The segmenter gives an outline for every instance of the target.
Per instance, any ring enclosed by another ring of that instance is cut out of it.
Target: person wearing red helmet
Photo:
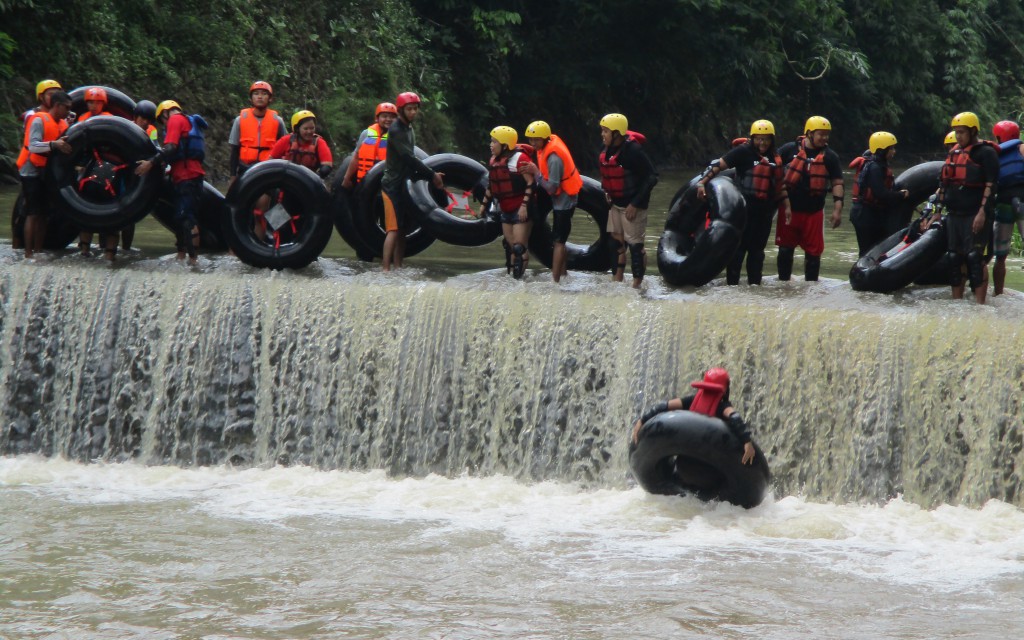
[[[228,191],[230,192],[238,178],[254,165],[270,158],[270,152],[277,140],[288,135],[284,120],[276,111],[268,108],[273,99],[273,90],[271,84],[265,81],[257,80],[251,84],[249,91],[250,107],[243,109],[233,122],[228,141],[230,149]],[[257,199],[253,212],[256,232],[262,238],[266,233],[266,222],[263,215],[270,205],[270,197],[265,195]]]
[[[409,217],[403,196],[406,180],[429,179],[439,190],[444,188],[443,173],[435,172],[424,164],[415,154],[415,133],[412,125],[418,115],[421,101],[418,95],[412,92],[403,92],[397,96],[395,103],[399,115],[389,129],[388,149],[385,162],[385,169],[381,184],[381,191],[385,214],[385,237],[382,262],[385,271],[401,267],[405,250],[405,231]]]
[[[993,267],[993,294],[1000,295],[1004,290],[1006,271],[1006,260],[1011,248],[1014,224],[1024,237],[1024,147],[1021,143],[1019,126],[1016,122],[1002,121],[993,126],[993,132],[1000,149],[999,153],[1000,167],[993,233],[993,245],[996,261]]]
[[[111,113],[105,110],[108,102],[108,97],[104,88],[100,87],[89,87],[84,94],[84,100],[88,111],[77,118],[77,123],[85,122],[92,117],[102,115],[109,116]]]
[[[347,190],[353,189],[356,185],[374,165],[385,160],[387,152],[388,133],[392,124],[399,114],[395,104],[388,102],[382,102],[375,108],[375,122],[362,132],[357,140],[352,160],[347,168],[342,183],[342,187]]]
[[[649,407],[635,423],[632,432],[632,439],[636,443],[640,427],[656,415],[669,411],[686,410],[721,419],[733,434],[743,445],[742,464],[751,465],[756,455],[749,428],[740,415],[732,406],[729,398],[730,378],[726,368],[713,368],[706,371],[702,379],[691,383],[696,392],[692,394],[663,401]]]

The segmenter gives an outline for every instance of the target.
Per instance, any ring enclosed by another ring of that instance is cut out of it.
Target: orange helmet
[[[108,102],[107,94],[104,88],[100,87],[89,87],[84,94],[84,102],[95,101],[99,101],[105,104]]]
[[[730,382],[728,371],[723,368],[711,368],[704,375],[703,381],[707,383],[717,384],[727,388]]]
[[[259,90],[264,90],[268,92],[273,97],[273,90],[271,84],[265,81],[259,80],[252,83],[249,89],[250,96],[254,91]]]
[[[397,116],[398,112],[397,108],[394,103],[387,102],[383,102],[378,104],[375,110],[375,118],[377,117],[382,113],[389,113],[393,114]]]

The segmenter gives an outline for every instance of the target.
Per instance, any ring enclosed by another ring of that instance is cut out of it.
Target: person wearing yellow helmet
[[[52,96],[59,92],[63,92],[61,86],[56,80],[46,79],[36,84],[35,94],[38,105],[25,111],[21,117],[23,124],[23,137],[24,143],[20,152],[17,166],[21,168],[28,156],[27,144],[32,123],[39,113],[49,113],[51,106]],[[16,209],[12,217],[12,248],[18,249],[25,248],[24,235],[26,218],[24,214],[25,208]],[[34,195],[37,190],[33,181],[29,186]],[[65,125],[72,124],[66,121]]]
[[[537,163],[528,165],[524,170],[535,178],[539,186],[552,197],[553,217],[552,231],[553,239],[552,278],[557,283],[567,272],[567,264],[568,254],[565,246],[571,231],[572,218],[583,182],[570,153],[563,141],[557,135],[553,134],[548,123],[538,120],[528,125],[524,135],[537,154]]]
[[[407,227],[414,217],[408,209],[413,205],[407,200],[406,180],[429,179],[436,188],[444,189],[443,173],[434,171],[415,155],[416,142],[413,124],[420,111],[421,99],[416,93],[408,91],[399,94],[394,103],[398,111],[398,116],[388,131],[388,147],[384,174],[381,180],[381,195],[384,207],[386,233],[383,250],[382,264],[384,271],[400,268],[404,258]]]
[[[987,268],[985,254],[990,242],[994,213],[996,184],[1000,174],[999,147],[994,143],[979,138],[980,121],[974,112],[962,112],[953,117],[951,124],[957,143],[948,154],[940,174],[940,185],[937,191],[937,200],[946,210],[947,251],[950,267],[950,281],[953,299],[962,299],[965,292],[961,268],[965,264],[970,285],[977,303],[984,303],[987,295]]]
[[[869,156],[857,176],[856,197],[851,209],[851,222],[855,229],[860,257],[864,256],[870,249],[889,236],[899,230],[900,222],[899,218],[888,214],[889,207],[907,198],[910,193],[906,190],[894,190],[894,176],[889,164],[896,152],[897,139],[891,132],[880,131],[872,134],[869,139]]]
[[[332,168],[333,158],[329,147],[322,137],[316,133],[317,125],[316,115],[311,111],[304,109],[296,112],[291,119],[292,133],[278,140],[270,151],[270,157],[274,159],[286,159],[293,163],[300,164],[316,172],[323,178],[329,174]]]
[[[500,124],[490,131],[490,148],[491,156],[488,162],[488,186],[479,213],[481,218],[485,216],[493,205],[497,205],[503,233],[502,243],[505,251],[507,272],[512,274],[515,279],[523,278],[529,258],[527,243],[532,227],[531,213],[534,209],[534,176],[524,173],[524,168],[531,163],[533,147],[518,144],[518,135],[514,128]]]
[[[613,271],[613,279],[618,282],[624,281],[627,246],[631,257],[632,287],[639,288],[645,274],[647,261],[644,245],[646,234],[647,213],[651,192],[658,181],[658,173],[636,137],[643,137],[629,131],[627,117],[618,113],[609,113],[599,121],[601,140],[604,147],[598,157],[602,186],[610,206],[608,223],[609,241],[613,254],[618,256]]]
[[[66,141],[67,119],[72,100],[64,91],[58,90],[50,94],[44,110],[39,111],[30,120],[26,128],[22,148],[17,161],[22,190],[24,219],[23,242],[26,260],[33,258],[34,253],[41,250],[46,234],[45,196],[43,186],[43,174],[49,158],[55,150],[65,154],[72,153],[72,146]]]
[[[181,107],[176,101],[166,100],[158,104],[156,111],[157,121],[163,126],[165,133],[163,145],[151,159],[140,161],[135,171],[136,175],[142,176],[166,162],[170,163],[170,175],[175,195],[175,216],[177,244],[177,259],[184,260],[187,253],[190,265],[196,264],[200,237],[197,219],[198,208],[204,189],[205,170],[202,163],[205,156],[205,143],[202,129],[206,129],[206,122],[199,115],[185,116]]]
[[[789,209],[789,199],[782,177],[783,164],[775,145],[775,128],[772,122],[762,119],[751,123],[749,138],[732,148],[721,158],[712,162],[698,180],[695,193],[699,199],[706,199],[706,185],[720,172],[733,167],[736,172],[736,182],[744,195],[747,205],[747,221],[739,247],[727,268],[727,284],[738,285],[745,256],[748,284],[758,285],[762,283],[765,252],[776,210],[787,216]]]
[[[944,139],[944,145],[946,149],[947,153],[957,144],[955,131],[950,130],[946,135]]]
[[[821,257],[824,250],[824,210],[827,195],[831,193],[833,204],[830,224],[833,229],[841,224],[844,198],[843,175],[838,155],[828,147],[832,125],[823,116],[811,116],[805,123],[803,135],[779,148],[779,154],[786,166],[783,176],[791,204],[789,215],[782,216],[777,223],[775,244],[779,247],[777,262],[780,280],[786,281],[791,278],[795,248],[803,248],[805,255],[805,281],[817,281],[820,269]]]
[[[375,122],[362,132],[357,140],[352,160],[347,169],[341,185],[345,190],[352,190],[355,186],[373,166],[386,159],[388,134],[391,125],[398,116],[397,106],[389,102],[383,102],[378,104],[375,110]]]

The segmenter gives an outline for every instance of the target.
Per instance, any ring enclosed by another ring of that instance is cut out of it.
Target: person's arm
[[[233,122],[232,127],[229,133],[229,174],[230,178],[228,186],[229,191],[237,179],[240,166],[240,118],[236,117]]]
[[[318,136],[316,147],[317,155],[320,165],[316,172],[323,178],[327,178],[333,168],[333,157],[329,147],[323,138]]]
[[[358,168],[358,152],[367,137],[367,130],[363,130],[358,138],[352,155],[352,159],[347,168],[342,183],[342,187],[348,190],[352,189],[354,185],[354,181]]]
[[[900,201],[907,197],[908,191],[891,189],[885,185],[885,172],[881,165],[876,162],[872,162],[867,165],[864,170],[864,185],[873,195],[877,199],[885,205],[890,205]]]
[[[675,398],[670,400],[657,403],[647,408],[640,418],[635,423],[632,432],[632,440],[635,444],[638,440],[639,429],[648,421],[658,414],[670,411],[683,409],[683,401],[679,398]]]
[[[832,182],[832,195],[834,207],[831,220],[831,228],[836,228],[840,226],[842,221],[842,210],[844,202],[844,185],[841,168],[838,157],[833,152],[828,154],[826,162]]]
[[[632,221],[636,215],[636,210],[641,208],[644,203],[649,201],[650,194],[658,182],[659,176],[652,162],[645,152],[640,148],[638,143],[634,143],[633,152],[627,160],[631,166],[627,167],[636,176],[637,186],[637,192],[626,211],[626,218]]]
[[[290,141],[288,137],[280,138],[272,147],[270,151],[270,159],[280,159],[284,158],[290,146]]]
[[[743,445],[744,452],[741,458],[741,464],[748,465],[752,464],[756,453],[752,442],[750,429],[741,416],[730,404],[723,410],[723,420],[730,431]]]
[[[979,209],[972,223],[972,233],[976,234],[980,232],[986,223],[986,209],[990,199],[995,197],[995,185],[999,175],[999,161],[998,154],[995,150],[988,146],[984,146],[982,160],[981,164],[983,168],[985,177],[985,185],[982,194]]]
[[[546,178],[538,172],[536,176],[537,182],[541,188],[545,189],[550,195],[555,195],[559,189],[563,174],[563,165],[561,159],[555,154],[551,154],[547,161],[548,177]]]
[[[389,132],[388,147],[388,156],[395,152],[401,163],[408,168],[412,179],[420,178],[430,180],[437,188],[443,188],[443,174],[432,170],[423,163],[415,154],[415,148],[410,136],[405,131],[397,132],[393,126]]]

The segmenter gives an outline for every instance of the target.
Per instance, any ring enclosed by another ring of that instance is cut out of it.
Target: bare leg
[[[396,248],[397,240],[399,233],[396,231],[388,231],[386,235],[383,248],[383,258],[382,256],[383,270],[386,272],[392,270],[392,264]]]
[[[552,266],[552,274],[554,282],[559,283],[562,276],[566,274],[567,252],[566,247],[564,243],[554,243]]]

